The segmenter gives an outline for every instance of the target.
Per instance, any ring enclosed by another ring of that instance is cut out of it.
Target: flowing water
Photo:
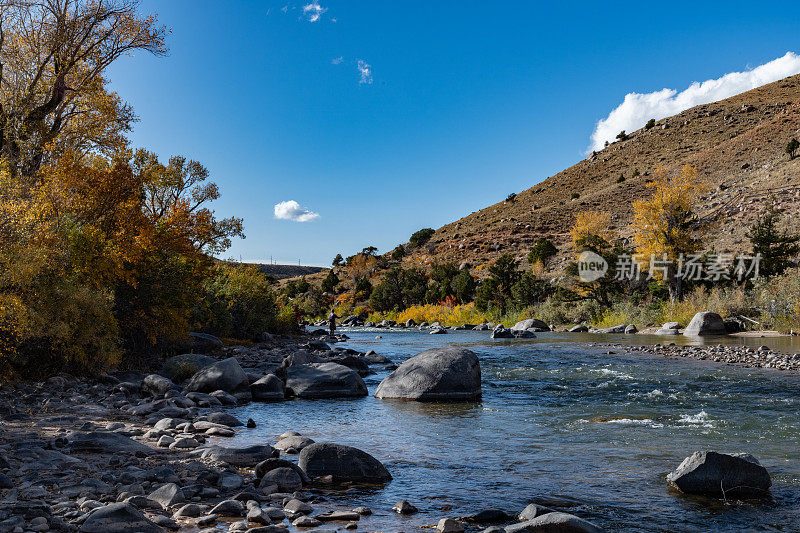
[[[441,404],[377,400],[371,395],[387,371],[366,378],[371,396],[355,400],[290,401],[272,404],[251,403],[231,412],[243,419],[253,417],[258,428],[240,431],[230,445],[274,442],[277,435],[293,429],[316,440],[352,445],[373,454],[387,466],[395,480],[376,490],[351,489],[330,499],[345,508],[367,504],[376,514],[361,521],[360,531],[411,531],[447,516],[466,516],[490,507],[516,513],[532,501],[578,515],[613,531],[799,531],[800,519],[800,376],[776,371],[735,367],[689,359],[669,359],[591,343],[599,336],[544,333],[531,340],[491,340],[486,332],[465,331],[436,336],[416,331],[352,331],[346,346],[362,351],[373,349],[398,364],[421,350],[442,345],[464,345],[479,355],[483,379],[483,400],[478,403]],[[684,496],[668,488],[664,476],[694,451],[710,449],[726,452],[747,451],[756,456],[773,476],[772,498],[762,502],[725,502]],[[419,514],[401,518],[390,511],[393,504],[405,498],[421,509]],[[795,339],[727,339],[723,342],[778,345],[788,351]],[[681,341],[683,337],[665,338],[626,337],[641,342]],[[617,342],[625,338],[608,336],[602,339]]]

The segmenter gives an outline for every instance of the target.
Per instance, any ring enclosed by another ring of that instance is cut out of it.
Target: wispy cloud
[[[303,6],[303,12],[309,22],[317,22],[321,17],[327,10],[327,8],[321,6],[317,0],[315,0],[310,3]]]
[[[680,92],[667,88],[649,93],[630,93],[625,96],[624,101],[605,118],[598,122],[592,135],[590,150],[601,150],[606,141],[612,142],[618,133],[623,130],[630,132],[641,128],[651,118],[660,119],[676,114],[695,106],[724,99],[795,74],[800,73],[800,55],[788,51],[786,55],[744,72],[733,72],[716,79],[693,83],[686,89]]]
[[[360,84],[372,84],[373,82],[372,67],[365,60],[357,59],[357,68],[360,74]]]
[[[274,215],[276,219],[290,220],[297,222],[308,222],[320,218],[320,215],[306,208],[302,207],[295,200],[289,200],[287,201],[282,201],[274,206]]]
[[[338,65],[342,63],[344,59],[343,56],[339,56],[335,58],[334,57],[331,61],[331,64],[336,65]]]

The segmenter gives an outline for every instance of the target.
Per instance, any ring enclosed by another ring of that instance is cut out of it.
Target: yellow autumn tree
[[[701,244],[700,235],[702,228],[697,227],[697,220],[694,210],[701,196],[707,189],[707,185],[699,180],[697,168],[686,165],[676,174],[670,172],[668,168],[660,167],[655,171],[655,179],[647,185],[654,190],[650,198],[633,201],[634,218],[631,227],[633,231],[633,241],[642,263],[657,279],[661,279],[668,286],[671,300],[680,299],[682,290],[682,279],[676,275],[679,257],[697,252]]]
[[[609,213],[604,211],[591,210],[582,212],[577,214],[576,219],[570,231],[573,248],[579,252],[587,248],[593,249],[607,247],[613,238],[613,233],[610,228],[611,224],[611,217]]]

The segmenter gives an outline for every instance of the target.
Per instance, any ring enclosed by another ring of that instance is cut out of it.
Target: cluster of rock
[[[536,338],[535,332],[544,332],[553,330],[544,321],[537,319],[528,319],[518,322],[510,328],[506,328],[503,324],[498,324],[492,328],[491,338]],[[487,329],[490,324],[487,324]]]
[[[720,363],[732,364],[755,368],[766,368],[782,370],[800,371],[800,354],[787,354],[775,352],[767,346],[762,346],[755,348],[743,345],[733,345],[681,346],[670,343],[666,345],[657,344],[653,346],[629,346],[624,348],[633,352],[642,352],[660,355],[666,357],[688,357]]]
[[[212,532],[221,524],[229,524],[228,531],[289,532],[287,520],[298,527],[315,527],[328,521],[355,525],[367,509],[313,513],[313,497],[304,490],[317,484],[328,486],[342,482],[383,483],[392,478],[384,466],[366,452],[338,444],[320,443],[291,431],[281,436],[274,446],[267,443],[239,448],[208,444],[211,438],[230,437],[246,424],[222,410],[251,400],[274,401],[292,397],[305,398],[366,396],[367,392],[361,374],[370,373],[370,365],[385,365],[390,361],[372,352],[362,354],[352,350],[332,349],[324,343],[273,338],[255,346],[218,350],[218,356],[191,354],[170,358],[158,374],[121,373],[91,380],[59,375],[41,383],[6,386],[0,390],[0,413],[3,430],[0,434],[0,531],[159,532],[184,528]],[[299,456],[296,463],[280,457]],[[248,419],[247,428],[256,424]]]

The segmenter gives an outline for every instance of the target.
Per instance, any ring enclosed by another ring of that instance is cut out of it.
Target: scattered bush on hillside
[[[532,265],[539,263],[545,265],[550,258],[556,255],[558,251],[555,245],[548,238],[538,238],[528,254],[528,262]]]
[[[790,160],[794,158],[798,149],[800,149],[800,142],[796,138],[792,138],[788,143],[784,151],[790,156]]]
[[[571,195],[571,199],[574,200],[580,198],[580,194],[576,192],[573,192]]]
[[[419,230],[412,234],[409,240],[410,245],[414,248],[421,246],[428,242],[435,232],[435,230],[431,228],[424,228]]]
[[[333,267],[337,267],[341,266],[344,262],[344,260],[341,254],[342,253],[337,253],[337,254],[334,259],[333,258],[332,265]]]
[[[648,130],[652,129],[656,124],[656,120],[654,118],[650,118],[652,119],[649,119],[645,126],[645,129]]]
[[[616,139],[620,141],[624,141],[628,139],[630,137],[626,134],[625,130],[622,130],[621,132],[617,134]]]

